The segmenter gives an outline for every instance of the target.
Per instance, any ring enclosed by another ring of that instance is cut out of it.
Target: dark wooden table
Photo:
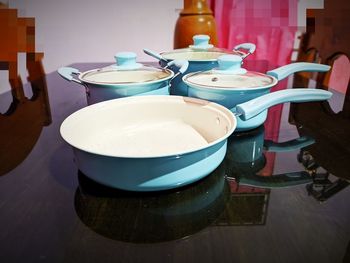
[[[298,105],[290,114],[289,104],[270,108],[267,122],[263,126],[245,133],[236,133],[229,138],[228,152],[224,161],[211,175],[193,185],[170,191],[140,194],[120,191],[102,186],[90,180],[76,169],[71,149],[60,136],[59,129],[61,123],[67,116],[86,105],[84,87],[64,80],[55,72],[45,75],[46,87],[37,87],[36,97],[16,106],[8,116],[0,116],[0,262],[333,262],[349,262],[350,246],[350,184],[350,120],[347,114],[329,112],[323,103],[307,103]],[[246,62],[246,68],[263,72],[273,68],[267,61],[251,61]],[[344,95],[335,92],[329,104],[338,112],[344,103]],[[95,68],[105,64],[73,64],[82,71]],[[0,101],[2,108],[11,101],[9,94],[1,94]],[[285,88],[287,81],[283,81],[272,90]],[[31,94],[31,87],[26,85],[27,94]]]

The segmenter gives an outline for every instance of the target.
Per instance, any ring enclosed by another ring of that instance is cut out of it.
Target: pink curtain
[[[213,11],[216,20],[219,44],[218,46],[231,49],[237,44],[245,42],[251,42],[257,45],[257,49],[255,54],[251,56],[251,59],[267,59],[275,65],[283,65],[289,63],[293,47],[295,31],[297,30],[297,0],[208,0]]]
[[[257,48],[254,54],[247,59],[251,60],[269,60],[268,67],[261,72],[283,65],[290,63],[294,43],[295,33],[297,29],[297,0],[208,0],[215,17],[217,28],[219,47],[231,49],[236,45],[240,43],[249,42],[256,44]],[[278,105],[269,109],[268,117],[264,124],[265,128],[265,139],[278,141],[279,128],[283,105]],[[273,174],[275,159],[275,153],[266,153],[266,165],[259,173],[260,176],[269,176]],[[282,80],[277,86],[273,87],[272,91],[287,88],[287,80]]]

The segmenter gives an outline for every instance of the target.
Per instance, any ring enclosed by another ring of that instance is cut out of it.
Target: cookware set
[[[215,48],[208,44],[208,36],[194,36],[194,44],[188,48],[158,54],[149,50],[144,51],[159,59],[160,67],[149,67],[136,62],[136,54],[125,51],[116,55],[116,64],[100,69],[95,69],[81,73],[77,69],[65,67],[58,70],[59,74],[66,79],[84,85],[88,91],[88,106],[74,113],[65,119],[61,126],[60,132],[64,140],[73,147],[76,163],[80,171],[93,180],[107,186],[130,191],[155,191],[175,188],[195,182],[206,176],[216,169],[223,160],[227,150],[227,139],[233,132],[250,130],[261,126],[266,119],[268,107],[285,102],[301,102],[327,100],[333,95],[328,91],[317,89],[288,89],[270,93],[271,88],[284,78],[298,71],[328,71],[330,66],[312,63],[292,63],[264,73],[249,71],[242,66],[245,58],[255,51],[255,45],[247,43],[238,46],[236,51],[227,51]],[[238,50],[239,48],[248,50],[247,54]]]

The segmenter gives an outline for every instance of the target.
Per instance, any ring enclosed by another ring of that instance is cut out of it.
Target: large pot
[[[189,62],[189,67],[187,73],[200,71],[207,70],[214,68],[218,66],[218,57],[226,54],[237,55],[244,59],[255,51],[256,47],[253,43],[243,43],[234,47],[233,51],[229,50],[215,47],[211,44],[209,44],[209,36],[205,35],[195,35],[193,38],[194,43],[187,48],[177,49],[171,51],[163,52],[159,54],[155,52],[148,49],[144,49],[145,53],[159,60],[161,65],[164,66],[171,61],[176,60],[185,60]],[[169,92],[173,95],[187,96],[187,86],[183,82],[180,76],[175,78],[174,77],[172,88]],[[248,52],[243,52],[239,50],[248,50]]]
[[[184,73],[187,69],[188,65],[188,61],[174,61],[170,62],[162,68],[146,66],[136,62],[136,54],[132,52],[120,52],[115,55],[116,64],[108,66],[103,68],[93,69],[82,73],[77,69],[69,67],[63,67],[58,69],[58,73],[64,78],[69,81],[73,81],[86,87],[88,105],[103,101],[117,98],[140,95],[168,95],[171,81],[176,76]],[[180,68],[176,74],[171,70],[167,68],[174,65]],[[78,79],[77,79],[72,75],[77,75]]]
[[[224,55],[218,58],[219,67],[208,71],[201,72],[197,72],[186,74],[183,78],[184,83],[188,86],[188,96],[212,101],[220,104],[228,108],[237,113],[244,113],[241,117],[237,119],[237,131],[242,131],[252,129],[258,127],[266,120],[268,108],[274,105],[286,102],[301,102],[322,100],[331,98],[331,93],[313,89],[294,89],[286,90],[270,93],[270,89],[274,86],[281,80],[293,73],[300,71],[318,71],[322,72],[330,70],[330,66],[321,64],[299,62],[301,63],[293,63],[270,71],[265,74],[257,72],[249,71],[241,67],[242,63],[242,57],[235,55]],[[259,101],[248,102],[255,98],[259,98]],[[238,103],[244,105],[244,107],[237,107]]]

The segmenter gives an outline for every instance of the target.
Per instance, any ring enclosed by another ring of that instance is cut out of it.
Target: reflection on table
[[[215,172],[197,183],[171,191],[143,194],[124,192],[99,185],[79,172],[74,162],[71,148],[60,138],[59,131],[60,124],[68,115],[87,105],[85,89],[74,83],[68,83],[55,72],[45,75],[50,104],[52,123],[42,128],[32,149],[23,160],[14,165],[0,177],[1,209],[0,225],[4,226],[2,248],[4,255],[22,261],[24,255],[33,262],[42,254],[52,261],[68,262],[74,260],[96,261],[110,257],[121,254],[132,261],[157,258],[161,261],[171,257],[183,262],[199,254],[204,258],[225,253],[231,258],[253,250],[262,255],[275,248],[278,254],[267,255],[273,263],[295,254],[299,262],[306,258],[321,260],[326,256],[340,262],[347,252],[349,226],[348,200],[349,140],[346,136],[349,128],[348,117],[328,113],[324,105],[317,103],[297,104],[297,113],[289,112],[287,104],[282,107],[272,108],[264,125],[249,132],[233,134],[228,141],[228,150],[224,161]],[[251,70],[266,71],[273,68],[265,61],[244,62]],[[71,65],[82,70],[88,70],[108,64],[83,63]],[[14,140],[15,134],[9,134],[7,145],[25,148],[23,143]],[[335,104],[344,99],[344,95],[334,93],[330,105]],[[333,250],[321,251],[312,248],[332,245]],[[35,119],[42,125],[45,119],[45,110],[39,111],[43,117]],[[295,114],[294,122],[287,122],[291,113]],[[321,205],[314,199],[327,201]],[[28,122],[21,122],[24,131]],[[209,243],[212,250],[203,250]],[[23,134],[32,138],[31,131]]]
[[[136,243],[149,243],[169,241],[187,237],[205,228],[214,222],[224,209],[226,201],[229,195],[229,190],[224,177],[224,168],[222,164],[210,175],[206,178],[190,186],[177,189],[159,192],[139,193],[128,192],[110,188],[99,184],[91,180],[83,174],[79,172],[79,186],[76,191],[75,196],[75,210],[82,222],[94,231],[104,236],[117,240]]]

